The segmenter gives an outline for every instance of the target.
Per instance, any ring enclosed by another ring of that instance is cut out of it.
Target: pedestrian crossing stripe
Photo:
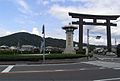
[[[89,61],[87,62],[83,62],[81,63],[89,64],[97,66],[109,68],[114,68],[112,69],[116,68],[120,68],[120,63],[110,62],[97,61]]]

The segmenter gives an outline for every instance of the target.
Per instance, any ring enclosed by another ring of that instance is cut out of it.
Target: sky
[[[69,12],[85,14],[102,15],[120,15],[120,1],[118,0],[0,0],[0,37],[15,33],[20,32],[27,32],[41,36],[42,36],[42,29],[43,23],[45,26],[45,31],[46,37],[50,37],[54,38],[65,39],[66,37],[64,29],[63,31],[62,28],[63,26],[67,25],[73,21],[77,21],[79,19],[74,19],[69,16],[68,13]],[[87,40],[86,37],[86,34],[88,28],[90,31],[89,33],[90,37],[89,42],[90,40],[90,44],[101,45],[107,45],[106,34],[106,27],[104,26],[96,26],[86,25],[88,26],[84,26],[84,36],[83,40],[85,44]],[[112,21],[113,23],[117,23],[117,27],[111,27],[112,43],[113,46],[115,43],[115,39],[117,40],[117,44],[119,44],[120,42],[120,19],[119,17],[116,21]],[[74,41],[78,41],[78,30],[75,30],[74,33]],[[101,36],[101,38],[100,39],[96,39],[96,36]],[[98,21],[101,22],[105,22],[103,21]],[[90,20],[86,20],[84,21],[88,21]]]

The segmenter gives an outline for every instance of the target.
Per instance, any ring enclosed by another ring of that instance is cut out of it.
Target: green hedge
[[[51,55],[47,55],[46,58],[47,59],[69,59],[76,58],[87,57],[85,55],[75,54],[49,54]]]
[[[83,49],[81,50],[76,50],[76,53],[79,54],[85,55],[86,51],[87,50]]]
[[[17,54],[39,54],[39,51],[23,51],[11,50],[0,50],[0,54],[14,54],[12,55]]]
[[[38,61],[43,59],[43,56],[41,55],[37,56],[33,55],[29,55],[21,54],[23,55],[18,54],[12,55],[1,54],[0,57],[0,61]],[[48,54],[50,55],[46,55],[45,58],[46,59],[71,59],[76,58],[87,57],[85,55],[75,54]]]
[[[0,55],[0,61],[38,61],[41,57],[42,56],[37,57],[39,56],[27,56],[23,55],[25,56],[21,55]]]

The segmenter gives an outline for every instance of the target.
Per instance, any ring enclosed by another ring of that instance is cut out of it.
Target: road
[[[120,81],[120,63],[109,62],[99,61],[88,61],[84,62],[75,63],[63,64],[49,64],[33,65],[1,65],[0,68],[0,81],[84,81],[114,81]]]

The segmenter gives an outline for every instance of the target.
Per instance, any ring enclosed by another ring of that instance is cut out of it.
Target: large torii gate
[[[97,15],[83,14],[73,13],[69,12],[69,16],[72,16],[72,18],[78,18],[79,20],[80,21],[72,22],[72,24],[78,24],[79,26],[79,46],[78,44],[80,52],[83,48],[83,25],[91,25],[102,26],[106,26],[107,28],[107,48],[110,53],[111,51],[111,30],[110,26],[117,26],[117,24],[109,22],[111,21],[109,20],[116,20],[119,16],[120,18],[120,15]],[[82,20],[85,19],[93,19],[93,22],[86,22]],[[106,22],[102,23],[101,22],[97,22],[97,20],[106,20]]]

